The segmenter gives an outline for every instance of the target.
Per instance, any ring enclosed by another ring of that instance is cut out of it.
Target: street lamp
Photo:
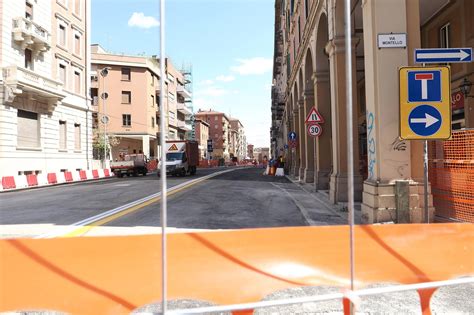
[[[107,159],[107,148],[108,144],[107,129],[107,125],[109,121],[109,117],[107,116],[106,105],[106,101],[108,97],[108,93],[106,91],[106,82],[105,78],[107,77],[108,73],[111,68],[109,67],[105,67],[100,71],[100,75],[104,78],[104,82],[103,91],[105,91],[101,93],[101,97],[103,101],[103,116],[101,120],[104,125],[104,168],[108,168],[106,163]]]
[[[459,87],[461,91],[464,95],[465,98],[472,97],[474,98],[474,96],[473,95],[469,95],[471,91],[472,83],[466,78],[464,78],[464,79],[460,86]]]

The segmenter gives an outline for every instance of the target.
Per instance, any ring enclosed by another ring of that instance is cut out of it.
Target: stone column
[[[150,156],[150,136],[148,135],[143,135],[142,138],[142,151],[145,156],[148,157]]]
[[[330,62],[331,105],[332,141],[332,152],[333,168],[330,179],[329,192],[330,199],[333,203],[342,202],[347,202],[348,198],[347,187],[348,183],[347,166],[347,132],[346,103],[345,44],[344,37],[336,37],[329,41],[326,47]],[[357,132],[357,98],[357,88],[356,71],[353,71],[353,88],[353,127],[354,177],[354,196],[355,200],[360,200],[362,192],[362,178],[359,173],[359,152]],[[352,60],[355,70],[355,62],[356,58],[355,49],[358,39],[353,37],[352,42]]]
[[[316,190],[329,190],[329,180],[332,164],[331,154],[332,150],[331,141],[332,136],[331,109],[331,98],[330,91],[329,72],[317,72],[313,74],[314,87],[314,91],[316,102],[316,108],[325,121],[322,125],[323,133],[316,140],[316,145],[315,149],[316,153],[316,161],[315,184]]]
[[[308,135],[306,129],[307,125],[305,123],[303,130],[306,138],[305,145],[306,145],[305,150],[305,164],[306,166],[304,172],[304,183],[314,183],[314,167],[315,163],[314,154],[314,148],[316,139],[313,137]],[[314,92],[312,89],[304,91],[304,120],[307,116],[314,105]]]
[[[366,0],[362,3],[364,27],[364,40],[367,117],[368,179],[364,182],[362,212],[364,222],[370,223],[390,221],[394,221],[396,217],[396,198],[395,181],[400,180],[410,180],[409,201],[410,222],[423,222],[423,211],[421,207],[423,202],[423,184],[412,180],[420,177],[420,172],[423,168],[421,151],[419,145],[399,139],[399,82],[398,67],[411,64],[413,49],[420,46],[420,35],[419,4],[418,0]],[[407,33],[408,48],[377,49],[377,33]],[[421,155],[417,158],[412,158],[413,154]]]
[[[304,121],[305,119],[304,100],[305,99],[301,98],[298,101],[298,125],[299,129],[298,133],[299,145],[299,157],[300,161],[299,170],[299,178],[301,181],[304,180],[304,173],[306,166],[306,140],[305,125]]]
[[[292,150],[293,161],[292,170],[292,174],[295,178],[299,177],[300,159],[300,147],[298,144],[296,148]],[[299,133],[299,110],[294,108],[293,113],[293,130],[291,131],[295,131],[297,134],[298,140],[300,136]]]

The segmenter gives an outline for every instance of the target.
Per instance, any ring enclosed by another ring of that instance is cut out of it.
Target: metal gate
[[[474,223],[474,129],[467,129],[465,130],[453,131],[451,139],[446,141],[433,141],[429,143],[429,180],[431,184],[435,213],[438,219],[468,222]]]

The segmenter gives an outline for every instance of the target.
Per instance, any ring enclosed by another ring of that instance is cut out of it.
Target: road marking
[[[159,192],[132,202],[85,219],[64,227],[61,231],[53,233],[47,233],[34,238],[73,237],[83,235],[95,227],[105,224],[145,207],[161,199],[161,192]],[[214,177],[237,170],[238,168],[221,171],[188,181],[167,189],[167,195],[170,196],[210,178]]]
[[[273,185],[273,186],[279,189],[288,195],[289,198],[293,201],[300,211],[300,212],[304,218],[307,224],[307,225],[312,226],[317,225],[315,221],[311,219],[309,213],[303,205],[287,191],[287,190],[272,182],[269,183]]]

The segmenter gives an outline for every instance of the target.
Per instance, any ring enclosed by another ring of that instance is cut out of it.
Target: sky
[[[193,72],[193,104],[195,113],[198,109],[211,109],[223,112],[233,117],[240,119],[245,128],[247,142],[258,146],[269,146],[270,139],[269,129],[271,125],[271,92],[274,14],[274,0],[166,0],[165,32],[166,54],[177,68],[191,64]],[[159,55],[159,37],[160,29],[159,0],[92,0],[92,43],[99,44],[109,52],[136,55]]]

